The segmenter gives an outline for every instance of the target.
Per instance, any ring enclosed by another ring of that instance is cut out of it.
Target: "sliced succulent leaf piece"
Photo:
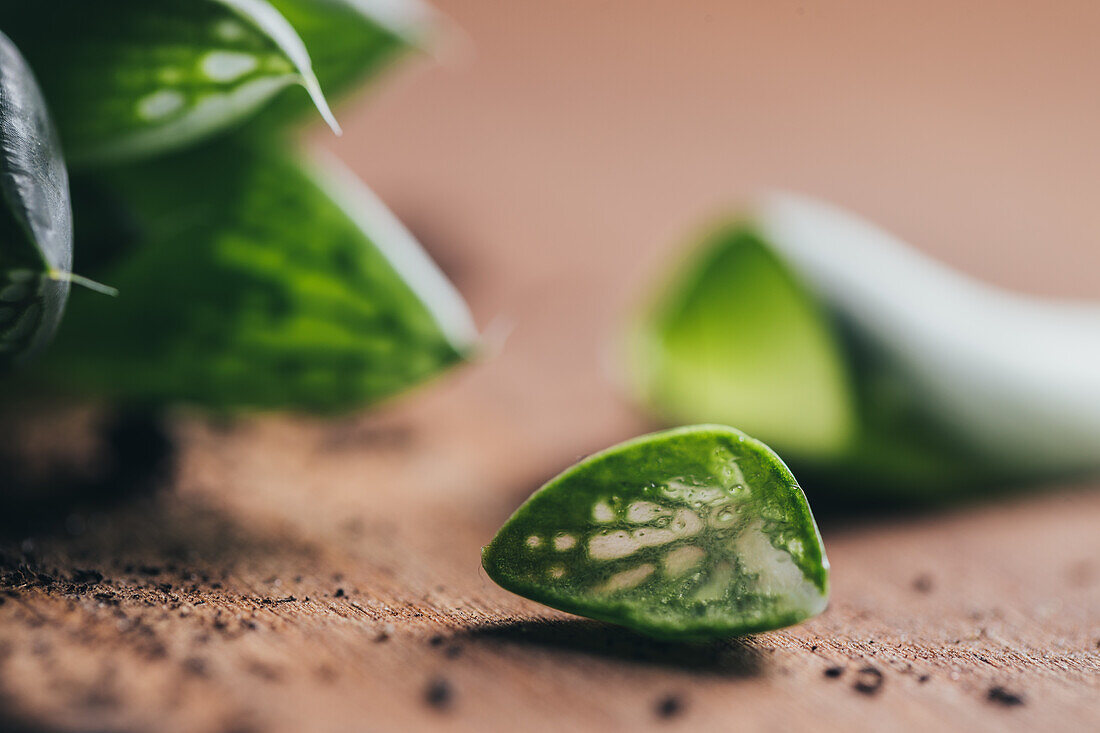
[[[937,501],[1100,468],[1100,305],[1054,302],[1016,295],[971,280],[918,253],[886,233],[834,207],[791,194],[774,194],[710,241],[630,331],[628,358],[635,395],[656,413],[671,421],[717,420],[744,425],[782,452],[801,475],[813,474],[816,485],[829,485],[835,495],[879,501]],[[777,407],[773,422],[758,421],[769,403]]]
[[[0,214],[0,366],[29,359],[50,341],[62,316],[69,293],[68,275],[72,265],[73,235],[68,178],[58,138],[44,100],[32,72],[10,39],[0,32],[0,193],[3,199]]]
[[[270,0],[301,36],[310,54],[316,75],[328,98],[334,100],[340,98],[384,66],[396,55],[410,46],[426,42],[435,22],[434,12],[428,5],[418,0]],[[282,95],[262,117],[269,123],[301,117],[305,106],[300,95]]]
[[[1100,469],[1100,303],[1072,302],[1026,296],[993,287],[951,270],[882,230],[838,208],[794,194],[774,194],[763,200],[756,216],[760,232],[818,301],[824,303],[852,337],[865,373],[873,368],[881,381],[891,380],[899,405],[920,420],[930,422],[965,447],[977,461],[985,461],[1003,471],[1025,474]]]
[[[737,223],[714,232],[684,271],[677,273],[666,289],[630,332],[628,343],[633,389],[653,411],[671,422],[730,422],[733,416],[744,429],[766,441],[802,455],[830,454],[844,449],[852,440],[855,427],[855,406],[847,368],[828,316],[748,224]]]
[[[227,141],[101,176],[101,186],[127,205],[132,215],[134,246],[100,276],[121,290],[119,299],[83,300],[59,336],[57,351],[42,366],[53,387],[143,404],[185,402],[215,409],[280,408],[324,412],[345,411],[382,399],[431,377],[471,352],[475,335],[464,303],[406,231],[364,186],[348,174],[307,167],[273,152]]]
[[[560,610],[622,625],[655,637],[691,639],[722,638],[789,626],[822,612],[828,601],[828,561],[803,491],[783,462],[769,447],[729,427],[703,424],[651,434],[618,445],[588,458],[546,483],[520,507],[483,551],[483,565],[491,578],[506,589]]]
[[[238,125],[289,85],[303,85],[319,112],[338,131],[302,41],[286,19],[266,0],[114,0],[108,12],[102,5],[81,0],[42,0],[34,3],[9,3],[0,9],[0,23],[25,50],[54,109],[63,142],[71,160],[84,163],[128,160],[179,148]]]

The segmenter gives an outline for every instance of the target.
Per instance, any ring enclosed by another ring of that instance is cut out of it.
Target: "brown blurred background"
[[[701,649],[658,645],[540,608],[498,590],[478,570],[478,549],[530,490],[579,456],[650,428],[617,393],[607,360],[608,339],[653,277],[700,228],[762,187],[779,186],[832,200],[870,218],[947,263],[992,282],[1039,294],[1099,298],[1100,96],[1100,4],[1093,2],[655,2],[439,0],[454,27],[438,58],[408,58],[340,113],[346,136],[311,135],[346,160],[414,231],[459,286],[500,351],[374,413],[332,424],[278,417],[249,418],[230,428],[179,417],[180,474],[171,493],[85,520],[70,536],[26,538],[40,570],[64,581],[83,568],[106,576],[83,590],[28,592],[0,611],[0,703],[36,724],[75,730],[617,729],[669,724],[703,730],[1100,728],[1100,496],[1088,487],[1065,488],[927,515],[830,520],[822,525],[833,568],[834,600],[825,615],[797,628]],[[885,675],[879,693],[861,693],[857,683],[868,665]],[[671,720],[660,711],[670,696],[679,702]]]
[[[1089,2],[631,2],[481,2],[438,2],[465,36],[441,47],[441,64],[417,59],[385,78],[344,114],[345,139],[321,139],[349,162],[418,234],[465,291],[483,328],[500,316],[517,326],[503,355],[476,377],[494,381],[500,397],[547,416],[553,425],[515,426],[555,437],[585,431],[562,401],[598,420],[614,399],[599,371],[599,354],[616,322],[666,261],[715,215],[726,213],[762,188],[777,186],[819,196],[857,211],[949,264],[993,282],[1039,294],[1100,297],[1097,190],[1100,186],[1100,99],[1088,82],[1100,69],[1100,6]]]

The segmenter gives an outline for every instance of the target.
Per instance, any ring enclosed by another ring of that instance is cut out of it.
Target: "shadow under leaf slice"
[[[594,657],[658,667],[671,668],[697,673],[731,677],[751,677],[761,675],[767,666],[764,654],[750,643],[740,639],[690,643],[657,640],[622,628],[588,620],[541,620],[503,622],[476,627],[464,636],[474,641],[487,641],[536,647],[550,651],[583,653]]]

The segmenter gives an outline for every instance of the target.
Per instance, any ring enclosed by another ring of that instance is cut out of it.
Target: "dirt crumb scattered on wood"
[[[874,695],[880,692],[884,683],[884,675],[880,670],[872,666],[868,665],[861,668],[858,672],[853,687],[856,691],[866,695]]]
[[[931,592],[933,588],[933,579],[928,573],[923,573],[914,578],[912,585],[913,589],[918,592],[923,594],[927,594]]]
[[[655,707],[655,711],[658,718],[665,719],[669,719],[677,717],[683,714],[685,710],[685,702],[681,696],[674,694],[668,694],[659,699]]]
[[[445,678],[437,677],[429,682],[425,690],[424,699],[427,705],[438,710],[444,710],[449,708],[453,705],[454,695],[453,689],[449,681]]]
[[[998,685],[990,688],[987,693],[987,699],[993,703],[1009,707],[1023,705],[1025,701],[1021,694],[1011,691],[1004,687]]]

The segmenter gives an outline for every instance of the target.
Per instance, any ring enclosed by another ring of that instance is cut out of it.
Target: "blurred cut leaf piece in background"
[[[68,294],[73,252],[73,234],[68,177],[57,135],[35,78],[11,40],[0,33],[0,190],[3,196],[3,209],[0,213],[0,365],[25,360],[39,351],[51,338],[63,314]]]
[[[768,436],[788,450],[807,455],[823,455],[845,448],[856,428],[852,392],[843,357],[826,314],[747,222],[716,231],[646,320],[630,334],[635,387],[669,422],[701,422],[737,415],[737,423],[751,434]]]
[[[882,231],[838,209],[798,196],[777,193],[710,240],[630,330],[627,342],[632,387],[642,403],[668,421],[718,421],[741,425],[781,451],[799,472],[823,480],[839,493],[884,499],[939,500],[984,489],[1094,471],[1100,468],[1100,305],[1051,301],[1014,294],[974,281],[934,261]]]
[[[274,408],[327,412],[351,410],[410,387],[462,359],[473,348],[476,335],[464,302],[410,235],[364,185],[336,164],[304,167],[288,156],[229,140],[97,177],[104,191],[120,200],[131,216],[133,245],[97,274],[120,288],[118,299],[81,298],[42,369],[52,388],[146,405],[185,402],[215,409]]]
[[[24,49],[53,108],[68,157],[76,163],[104,163],[138,158],[179,148],[241,123],[286,87],[302,84],[323,116],[336,128],[304,44],[292,26],[267,0],[113,0],[109,3],[95,3],[84,0],[38,0],[26,3],[5,3],[0,9],[0,26]]]

